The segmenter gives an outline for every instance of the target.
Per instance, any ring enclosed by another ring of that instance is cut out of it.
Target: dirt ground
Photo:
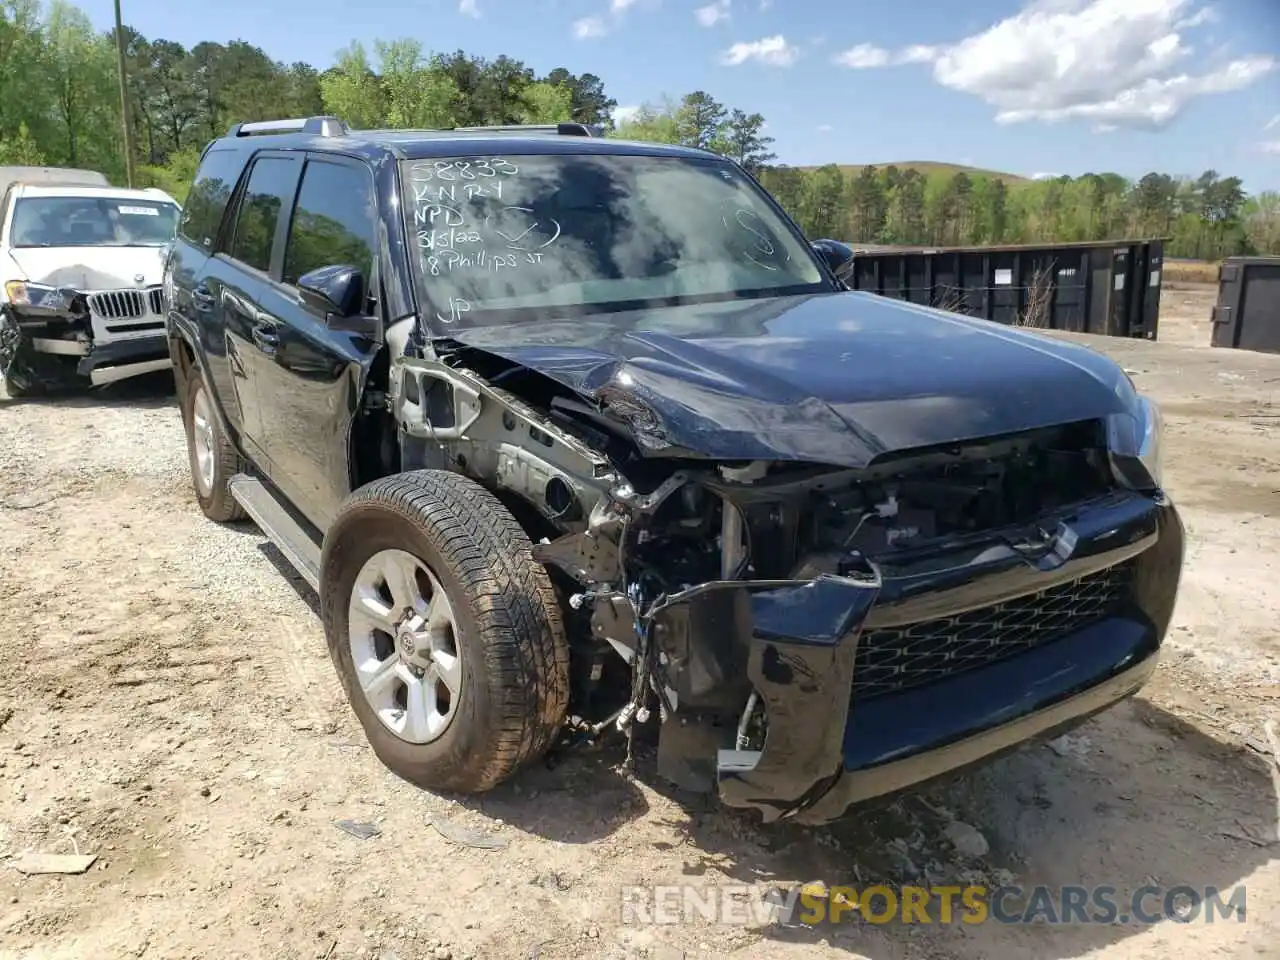
[[[1212,288],[1166,289],[1160,342],[1089,340],[1121,362],[1166,411],[1166,481],[1188,524],[1188,557],[1176,618],[1159,671],[1142,693],[1053,744],[1030,747],[957,779],[821,829],[769,828],[665,788],[645,756],[632,776],[616,750],[571,755],[552,770],[540,766],[488,797],[460,801],[423,792],[395,779],[374,759],[338,689],[308,591],[252,526],[220,527],[203,520],[190,493],[180,418],[166,378],[120,385],[82,399],[0,406],[0,958],[454,958],[963,958],[1280,957],[1279,778],[1263,724],[1280,710],[1280,357],[1207,348]],[[1207,923],[1004,925],[847,923],[812,927],[748,922],[639,925],[620,910],[620,884],[790,884],[820,880],[828,884],[985,883],[1247,887],[1248,914]],[[99,855],[85,875],[24,877],[13,861],[26,851]],[[459,831],[480,829],[506,844],[497,850],[457,844]],[[343,819],[376,825],[379,835],[362,840],[338,828]]]

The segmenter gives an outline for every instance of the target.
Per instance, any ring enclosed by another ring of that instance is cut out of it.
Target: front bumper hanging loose
[[[30,310],[18,315],[11,306],[0,309],[0,372],[7,374],[12,370],[26,381],[51,386],[66,386],[87,380],[91,385],[100,385],[172,367],[167,338],[164,332],[96,342],[87,331],[89,325],[86,317],[49,311]],[[76,333],[78,323],[86,329]]]
[[[726,692],[741,704],[752,691],[763,702],[767,731],[761,750],[719,749],[714,777],[723,803],[759,810],[765,819],[817,823],[835,820],[853,803],[923,782],[1074,725],[1135,692],[1153,672],[1172,611],[1183,554],[1183,530],[1176,509],[1161,495],[1125,491],[1080,506],[1059,519],[1056,531],[1037,545],[1006,543],[950,565],[933,556],[923,572],[881,564],[862,578],[829,576],[794,582],[718,581],[672,597],[653,617],[655,634],[682,703],[695,706]],[[992,633],[981,664],[956,660],[925,684],[884,682],[873,694],[857,695],[858,681],[872,661],[859,657],[860,643],[880,630],[956,622],[969,611],[995,610],[1016,617],[1018,599],[1039,595],[1055,617],[1049,629],[1002,652],[993,648],[1002,638]],[[1113,603],[1082,618],[1052,610],[1113,568],[1127,572]]]

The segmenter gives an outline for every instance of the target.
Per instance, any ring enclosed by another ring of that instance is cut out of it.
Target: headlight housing
[[[65,309],[70,303],[70,299],[60,288],[19,280],[5,282],[4,291],[8,302],[16,306],[28,307],[44,310],[56,311]]]
[[[1162,416],[1156,403],[1148,397],[1136,393],[1129,413],[1111,415],[1108,419],[1108,447],[1113,470],[1118,480],[1127,487],[1138,490],[1154,490],[1162,483],[1162,445],[1163,423]]]

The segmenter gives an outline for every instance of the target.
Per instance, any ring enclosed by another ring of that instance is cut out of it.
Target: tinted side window
[[[286,248],[283,281],[294,284],[300,276],[317,268],[336,265],[351,265],[360,269],[367,285],[371,282],[375,247],[375,195],[371,171],[362,167],[312,160],[306,164]]]
[[[213,149],[206,154],[196,174],[184,208],[178,232],[185,239],[194,244],[211,250],[227,205],[243,167],[243,153],[226,149]]]
[[[297,163],[293,159],[281,157],[260,157],[252,165],[247,186],[240,202],[234,234],[228,249],[231,257],[260,271],[267,272],[270,266],[272,246],[283,209],[287,209],[292,200],[297,174]]]

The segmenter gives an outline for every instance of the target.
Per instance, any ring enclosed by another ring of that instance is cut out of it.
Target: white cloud
[[[854,69],[866,69],[886,66],[890,63],[891,57],[889,50],[867,43],[861,43],[838,54],[833,58],[835,63]]]
[[[835,128],[832,124],[821,124],[816,128],[818,132],[822,133],[826,133],[833,132]]]
[[[730,12],[731,0],[716,0],[695,10],[695,17],[702,26],[711,27],[719,22],[730,18]]]
[[[1209,23],[1213,23],[1218,21],[1218,14],[1214,7],[1208,6],[1198,10],[1176,24],[1179,29],[1189,29]]]
[[[733,45],[721,54],[721,63],[730,66],[737,66],[753,60],[766,65],[786,67],[792,65],[799,57],[799,48],[789,43],[782,34],[750,42],[741,42]]]
[[[1280,141],[1265,141],[1260,144],[1261,151],[1268,153],[1280,154]]]
[[[476,18],[480,18],[481,14],[478,7],[478,0],[460,0],[458,9],[460,14],[466,16]]]
[[[834,63],[852,69],[869,69],[895,65],[932,62],[939,56],[940,48],[924,45],[912,45],[895,52],[869,43],[860,43],[832,57]]]
[[[1034,0],[1017,13],[978,33],[946,46],[911,46],[892,53],[867,43],[841,53],[839,62],[856,69],[915,63],[931,63],[935,80],[942,86],[977,97],[994,107],[997,123],[1056,122],[1074,118],[1091,121],[1096,130],[1132,127],[1155,129],[1169,124],[1197,97],[1243,89],[1276,68],[1277,58],[1269,55],[1246,55],[1196,71],[1184,33],[1217,19],[1212,8],[1193,8],[1193,0]]]
[[[1043,180],[1056,179],[1063,175],[1052,172],[1035,172],[1030,175],[1030,179],[1035,180]]]
[[[640,105],[616,106],[612,112],[612,118],[615,124],[621,124],[629,122],[634,119],[639,114],[642,109]]]
[[[939,55],[941,49],[935,46],[917,44],[909,46],[898,52],[895,58],[896,63],[904,64],[933,62]]]
[[[581,40],[602,37],[618,27],[627,14],[628,10],[640,3],[640,0],[610,0],[609,9],[610,17],[595,15],[583,17],[573,22],[571,29],[575,38]],[[646,5],[654,6],[661,0],[650,0]]]
[[[1280,114],[1276,114],[1264,125],[1263,130],[1265,131],[1273,128],[1280,124]]]
[[[759,4],[759,8],[761,12],[768,10],[772,5],[772,0],[760,0]]]
[[[573,35],[580,40],[600,37],[605,35],[608,31],[608,26],[602,18],[594,16],[588,16],[575,21],[572,26]]]

